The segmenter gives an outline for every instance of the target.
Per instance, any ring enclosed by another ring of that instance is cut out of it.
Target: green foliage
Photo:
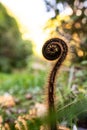
[[[43,85],[44,83],[44,73],[43,71],[41,72],[37,73],[39,74],[35,73],[37,74],[33,73],[21,72],[21,75],[20,73],[10,74],[6,74],[0,73],[0,94],[3,94],[4,92],[8,92],[13,95],[16,96],[16,95],[20,96],[24,94],[29,92],[34,93],[36,92],[37,93]],[[43,80],[42,78],[43,76]]]
[[[12,113],[11,113],[9,108],[5,109],[1,108],[0,111],[0,115],[3,115],[4,122],[7,119],[11,119],[9,124],[12,130],[15,129],[13,121],[11,124],[11,120],[16,120],[18,116],[19,115],[20,115],[17,110],[21,108],[22,109],[23,108],[28,111],[32,105],[33,104],[38,101],[43,102],[43,96],[44,96],[42,88],[42,87],[47,84],[44,82],[47,82],[46,77],[46,73],[48,73],[48,71],[45,72],[41,70],[34,70],[33,67],[33,61],[28,58],[32,53],[32,45],[30,41],[24,41],[21,37],[17,23],[7,12],[5,8],[4,8],[2,4],[0,4],[0,71],[9,72],[14,68],[20,68],[26,66],[27,62],[27,58],[28,59],[30,60],[29,65],[29,69],[25,72],[20,71],[13,74],[10,74],[0,73],[0,95],[2,95],[7,92],[8,93],[15,97],[14,98],[19,100],[19,103],[14,106]],[[57,36],[63,36],[72,44],[74,43],[73,47],[73,51],[75,55],[74,60],[73,58],[74,64],[76,63],[80,63],[79,65],[75,66],[75,69],[71,83],[68,86],[69,78],[69,69],[59,74],[57,82],[57,87],[58,85],[57,92],[58,99],[57,116],[58,122],[60,123],[64,121],[71,127],[73,123],[76,124],[77,120],[80,119],[80,115],[82,114],[84,119],[84,114],[82,113],[87,114],[87,78],[87,45],[87,28],[86,24],[87,18],[86,11],[86,7],[79,8],[82,2],[82,5],[85,1],[86,0],[78,1],[78,5],[79,6],[75,5],[76,0],[75,1],[63,0],[56,0],[56,5],[58,5],[61,1],[64,8],[68,5],[73,11],[73,14],[68,17],[64,17],[61,21],[58,16],[60,11],[56,8],[52,8],[51,3],[47,2],[46,3],[50,8],[54,9],[55,15],[56,16],[51,19],[52,24],[54,25],[54,29],[52,31],[56,30]],[[35,119],[31,121],[30,120],[26,121],[27,123],[28,129],[32,130],[36,130],[40,129],[40,125],[47,122],[42,121],[42,123],[39,119]],[[31,93],[33,98],[31,101],[26,99],[25,95],[28,93]],[[23,124],[21,121],[19,122],[21,129],[25,129]],[[78,9],[81,13],[78,17]],[[39,62],[39,61],[35,56],[36,61]],[[44,65],[44,69],[46,67],[45,63]],[[49,30],[51,27],[53,26],[49,26]],[[50,67],[48,66],[47,70]],[[76,86],[76,88],[73,87]],[[56,20],[56,25],[55,23]]]
[[[59,85],[58,90],[58,97],[59,101],[58,99],[57,112],[57,118],[60,124],[61,122],[63,123],[64,121],[67,125],[72,127],[73,124],[78,124],[78,121],[83,121],[83,122],[85,121],[86,123],[86,118],[87,112],[86,107],[87,109],[87,73],[85,64],[87,63],[83,63],[83,66],[79,65],[80,66],[74,66],[74,72],[73,70],[71,85],[68,86],[69,83],[67,77],[69,77],[68,72],[63,72],[63,74],[61,74],[58,80],[59,83],[57,84]],[[67,85],[65,84],[66,82],[67,80]],[[66,75],[68,76],[65,76]]]
[[[79,115],[80,115],[84,113],[86,114],[87,112],[87,108],[86,110],[87,106],[87,98],[85,97],[81,98],[83,99],[79,99],[72,102],[62,107],[57,110],[58,120],[60,122],[66,121],[69,126],[72,126],[73,123],[77,124],[75,123],[77,122],[79,118],[78,119]]]
[[[74,80],[72,78],[72,82],[70,88],[68,86],[67,88],[68,84],[69,71],[61,71],[59,76],[57,80],[57,87],[58,85],[57,93],[58,99],[57,116],[58,123],[65,122],[71,127],[72,127],[73,123],[76,124],[78,120],[79,119],[80,119],[79,115],[85,113],[86,113],[87,103],[86,92],[87,94],[87,80],[86,82],[87,73],[83,68],[81,69],[75,68],[75,71],[73,76]],[[30,106],[33,106],[31,105],[36,103],[35,102],[39,101],[43,103],[43,90],[42,88],[45,84],[46,78],[46,72],[39,70],[34,71],[36,70],[31,69],[30,71],[24,72],[17,72],[13,74],[5,74],[1,73],[0,76],[0,93],[1,95],[6,92],[10,93],[12,95],[20,100],[19,104],[15,106],[15,107],[14,111],[17,111],[17,109],[22,108],[26,108],[24,109],[29,110]],[[35,129],[38,130],[41,124],[45,124],[44,119],[41,123],[40,120],[34,119],[33,121],[29,120],[25,120],[27,124],[28,128],[31,128],[31,130]],[[10,118],[11,119],[17,119],[17,116],[21,114],[16,112],[11,113],[11,115],[7,114],[4,113],[8,110],[1,109],[1,115],[3,115],[5,120]],[[33,96],[33,101],[26,100],[25,95],[27,93],[31,93]],[[73,85],[77,85],[77,89],[73,90],[72,89]],[[20,124],[20,128],[21,126],[23,130],[24,128],[24,127],[22,122],[19,122]],[[13,123],[10,127],[14,127]],[[82,82],[84,79],[84,85],[83,82]],[[3,112],[2,110],[3,110],[5,111]],[[21,124],[22,123],[22,126]]]
[[[33,130],[40,130],[40,127],[42,123],[40,118],[37,118],[30,121],[27,121],[28,129]]]
[[[55,0],[55,2],[52,2],[48,0],[44,0],[46,3],[47,11],[54,11],[54,16],[50,18],[46,24],[45,29],[49,30],[50,34],[49,35],[54,37],[55,36],[66,39],[67,43],[70,44],[71,48],[69,48],[73,56],[70,55],[71,60],[74,66],[74,71],[71,76],[70,82],[69,79],[69,73],[67,72],[63,72],[58,78],[58,101],[58,112],[57,110],[58,119],[59,123],[64,122],[68,124],[70,126],[72,126],[73,122],[75,124],[77,124],[78,120],[87,122],[86,120],[87,110],[86,111],[87,105],[87,25],[86,27],[87,21],[87,5],[86,0],[74,0],[76,1],[70,0]],[[73,13],[64,16],[65,9],[71,9],[69,10],[66,12],[69,13],[70,11],[71,10],[72,12]]]
[[[22,72],[21,70],[21,73],[19,72],[9,74],[5,73],[0,73],[0,95],[3,95],[5,93],[11,94],[14,97],[15,101],[18,100],[18,103],[13,107],[1,107],[0,112],[1,117],[2,115],[3,121],[2,125],[3,127],[5,123],[8,123],[10,130],[16,130],[15,125],[15,121],[17,120],[18,116],[22,116],[26,112],[29,114],[28,112],[32,105],[33,107],[36,102],[41,102],[43,97],[41,97],[42,90],[43,84],[44,86],[44,81],[45,73],[42,71],[37,71],[37,72],[30,70],[33,72],[28,71]],[[24,119],[26,123],[26,126],[24,126],[23,122],[21,121],[16,122],[19,124],[21,130],[25,130],[25,127],[26,127],[31,130],[39,130],[42,122],[41,120],[37,118],[37,117],[31,120],[31,115],[30,117],[30,121],[29,119],[27,120]],[[28,94],[28,93],[32,95],[32,100],[26,99],[26,94]],[[23,113],[22,111],[21,113],[17,111],[21,111],[22,110],[26,111]]]
[[[27,62],[27,57],[31,55],[32,53],[32,46],[31,41],[26,41],[22,39],[22,36],[19,30],[16,20],[8,14],[4,6],[0,3],[0,71],[9,72],[14,68],[20,68],[26,66]]]

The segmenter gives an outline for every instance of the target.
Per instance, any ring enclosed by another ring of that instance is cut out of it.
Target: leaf
[[[87,111],[87,99],[85,96],[83,99],[75,101],[69,104],[68,104],[65,106],[57,110],[57,118],[59,122],[63,121],[63,120],[67,121],[70,126],[73,122],[74,119],[74,122],[77,117],[78,119],[78,115],[82,113]]]

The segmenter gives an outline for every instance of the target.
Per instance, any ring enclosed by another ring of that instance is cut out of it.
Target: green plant
[[[48,99],[47,97],[48,112],[48,122],[49,122],[48,124],[49,130],[56,130],[60,128],[58,127],[57,126],[56,114],[55,103],[55,97],[54,88],[55,90],[54,85],[57,72],[61,66],[62,63],[65,59],[67,55],[68,51],[68,47],[66,43],[62,40],[58,38],[53,38],[49,40],[44,44],[44,45],[42,49],[42,50],[44,57],[48,60],[52,60],[50,61],[57,59],[58,59],[51,72],[48,83],[47,93]]]
[[[87,109],[87,99],[84,95],[83,97],[79,99],[75,99],[75,100],[71,102],[66,105],[63,106],[59,108],[59,105],[58,107],[57,114],[57,118],[60,123],[62,122],[66,122],[67,125],[71,127],[74,125],[72,124],[77,124],[77,121],[80,119],[79,116],[80,115],[84,113],[86,114],[87,112],[86,107]]]
[[[32,45],[31,41],[27,40],[23,40],[22,37],[21,33],[20,33],[18,25],[15,19],[9,15],[7,11],[4,6],[0,3],[0,71],[5,72],[11,72],[13,68],[22,68],[26,66],[27,64],[27,60],[28,56],[29,56],[33,53],[32,49]]]

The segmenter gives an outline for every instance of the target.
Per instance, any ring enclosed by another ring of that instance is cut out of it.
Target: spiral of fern
[[[68,47],[66,43],[61,39],[57,38],[53,38],[45,42],[45,44],[43,46],[42,51],[43,55],[47,60],[51,60],[52,61],[57,59],[57,60],[50,74],[49,80],[48,83],[48,95],[47,93],[48,97],[47,101],[48,107],[49,123],[49,130],[58,130],[57,125],[56,116],[55,101],[54,97],[55,97],[54,89],[54,85],[57,72],[61,66],[61,65],[65,59],[67,55],[68,51]]]

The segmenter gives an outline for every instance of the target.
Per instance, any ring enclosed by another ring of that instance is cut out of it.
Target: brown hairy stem
[[[48,109],[49,125],[49,130],[58,130],[57,126],[56,113],[55,102],[54,95],[55,97],[54,91],[54,87],[55,79],[57,72],[59,69],[62,63],[65,59],[67,55],[68,51],[68,47],[66,43],[61,39],[57,38],[53,38],[47,41],[46,42],[43,47],[42,50],[43,56],[48,60],[54,60],[58,59],[53,68],[51,72],[50,77],[48,83],[48,100],[47,98],[48,104]]]

